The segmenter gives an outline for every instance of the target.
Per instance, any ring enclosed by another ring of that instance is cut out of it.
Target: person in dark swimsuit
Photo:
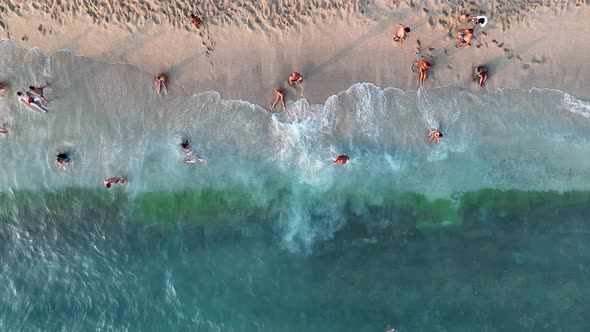
[[[488,70],[483,66],[478,66],[474,71],[473,76],[474,74],[474,79],[478,79],[478,83],[479,83],[481,87],[483,87],[488,78]]]
[[[61,152],[56,155],[56,163],[59,165],[64,165],[68,164],[71,160],[70,156],[67,153]]]

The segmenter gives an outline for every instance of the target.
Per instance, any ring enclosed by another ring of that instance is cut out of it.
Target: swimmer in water
[[[105,180],[103,180],[103,183],[106,188],[110,188],[112,185],[113,184],[121,184],[121,185],[125,183],[125,181],[123,178],[117,177],[113,177]]]
[[[428,137],[430,142],[434,143],[438,143],[442,140],[443,136],[443,135],[440,131],[436,129],[432,129],[431,131],[430,129],[429,135]]]
[[[71,160],[69,155],[67,153],[61,152],[56,155],[56,163],[58,166],[62,166],[68,164],[70,161]]]
[[[161,90],[167,95],[167,91],[166,82],[167,79],[165,75],[161,74],[158,74],[155,79],[157,92],[159,95]]]
[[[343,165],[351,159],[346,155],[339,155],[333,162],[333,164],[339,164]]]
[[[181,142],[181,144],[180,145],[185,154],[185,160],[184,158],[185,163],[189,163],[193,164],[197,162],[202,162],[206,161],[201,158],[193,151],[189,141],[185,139]]]

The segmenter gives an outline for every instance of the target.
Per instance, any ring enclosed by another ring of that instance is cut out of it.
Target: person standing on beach
[[[303,79],[302,75],[300,73],[296,72],[292,72],[289,77],[288,84],[289,82],[289,86],[291,86],[295,83],[302,83]]]
[[[284,100],[284,96],[285,90],[280,88],[275,88],[274,91],[275,97],[274,101],[271,106],[271,110],[274,111],[274,107],[280,100],[282,107],[282,111],[284,112],[286,108]]]
[[[156,86],[157,92],[159,95],[161,90],[167,95],[166,79],[167,79],[165,75],[161,74],[158,74],[156,77]]]
[[[121,184],[121,185],[125,183],[125,181],[123,178],[119,177],[114,177],[107,179],[103,180],[103,183],[106,188],[110,188],[112,185],[113,184]]]
[[[432,67],[430,63],[422,59],[417,62],[416,65],[419,71],[419,86],[422,87],[424,86],[424,82],[427,77],[427,70],[431,68]]]
[[[393,38],[394,41],[399,41],[402,46],[405,39],[406,39],[407,35],[411,30],[409,27],[405,27],[402,23],[396,25],[396,32]]]
[[[481,87],[483,87],[488,78],[488,71],[484,66],[480,66],[475,69],[473,74],[475,79],[479,78],[479,80],[478,82]]]
[[[28,94],[35,96],[36,96],[46,103],[48,103],[48,101],[44,96],[44,89],[49,85],[47,85],[39,87],[29,86],[29,89]]]

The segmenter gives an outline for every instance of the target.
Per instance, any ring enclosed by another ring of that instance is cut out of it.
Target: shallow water
[[[63,51],[49,57],[38,50],[25,50],[4,39],[0,44],[0,78],[15,89],[50,83],[45,96],[50,100],[49,114],[28,112],[8,90],[0,98],[0,121],[7,122],[12,134],[0,140],[0,211],[2,247],[0,321],[3,330],[212,331],[382,331],[388,323],[402,331],[582,331],[588,329],[589,229],[585,222],[590,199],[590,104],[555,89],[505,89],[479,96],[451,87],[410,92],[360,83],[318,105],[309,105],[305,100],[289,101],[287,113],[274,114],[246,101],[225,101],[215,92],[192,94],[173,84],[167,97],[156,96],[151,75],[131,65],[102,63]],[[187,166],[177,144],[186,137],[206,162]],[[74,161],[64,170],[53,165],[56,151],[71,151]],[[124,176],[129,183],[107,190],[102,187],[102,178]],[[427,143],[427,129],[435,127],[444,133],[442,144]],[[337,167],[330,163],[339,153],[351,156],[351,163]]]

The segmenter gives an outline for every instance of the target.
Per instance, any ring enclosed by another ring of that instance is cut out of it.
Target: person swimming
[[[123,178],[119,177],[114,177],[107,179],[103,180],[103,183],[106,188],[110,188],[112,185],[113,184],[121,184],[121,185],[125,183],[125,181]]]
[[[68,164],[71,160],[71,159],[68,153],[62,152],[61,152],[56,155],[56,163],[59,165],[64,165]]]
[[[430,142],[434,143],[438,143],[442,140],[443,136],[443,135],[439,130],[435,129],[431,129],[428,137]]]
[[[333,164],[340,164],[342,165],[349,161],[351,159],[346,155],[339,155],[333,162]]]
[[[187,139],[183,139],[183,140],[180,145],[182,149],[185,154],[185,158],[184,159],[185,163],[189,163],[193,164],[197,162],[202,162],[206,161],[201,158],[193,151],[189,141]]]

